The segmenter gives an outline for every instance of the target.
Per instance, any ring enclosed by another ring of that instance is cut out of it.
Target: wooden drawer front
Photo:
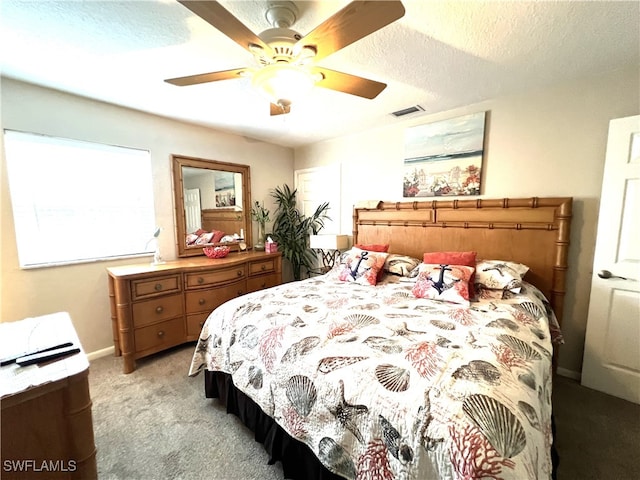
[[[235,281],[246,276],[245,265],[239,265],[239,266],[223,269],[208,272],[192,273],[186,274],[186,288],[191,289],[214,285],[218,284],[222,284]]]
[[[207,318],[210,312],[203,312],[199,313],[191,314],[187,316],[187,337],[198,337]]]
[[[175,319],[141,328],[135,330],[135,348],[136,352],[140,352],[151,349],[156,349],[161,350],[184,342],[185,338],[184,318],[177,318]]]
[[[187,314],[199,312],[210,312],[218,306],[231,299],[246,293],[246,288],[245,281],[243,280],[229,285],[206,290],[192,291],[186,293],[186,310]]]
[[[266,273],[275,272],[275,259],[268,259],[262,261],[249,263],[249,275],[258,275]]]
[[[132,295],[133,299],[138,299],[146,297],[170,293],[179,292],[181,288],[179,275],[174,275],[172,276],[160,277],[151,279],[137,280],[132,281]]]
[[[154,323],[174,317],[181,316],[183,311],[182,304],[182,294],[166,296],[138,302],[133,304],[133,323],[135,327],[139,327]]]
[[[270,274],[272,275],[267,275],[252,277],[247,280],[247,293],[275,286],[281,283],[280,275],[276,274]]]

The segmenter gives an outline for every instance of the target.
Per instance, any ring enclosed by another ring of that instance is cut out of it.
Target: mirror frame
[[[204,255],[203,249],[204,245],[200,245],[196,247],[187,247],[185,243],[186,235],[186,217],[184,205],[184,185],[182,167],[188,167],[209,170],[233,172],[242,174],[242,187],[243,191],[242,212],[244,219],[244,243],[248,246],[252,245],[252,223],[250,215],[251,210],[250,167],[246,165],[204,159],[179,155],[172,155],[174,187],[176,238],[178,257],[187,257]],[[232,251],[241,251],[240,242],[233,242],[229,243],[213,243],[207,245],[228,245]]]

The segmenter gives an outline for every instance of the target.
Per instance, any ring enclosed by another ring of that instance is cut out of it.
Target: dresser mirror
[[[209,246],[226,245],[234,251],[240,250],[241,243],[251,245],[251,229],[250,166],[244,165],[173,155],[173,168],[176,221],[176,238],[179,257],[203,255],[203,247]]]

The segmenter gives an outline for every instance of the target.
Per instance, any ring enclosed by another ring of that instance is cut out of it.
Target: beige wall
[[[3,78],[1,86],[0,127],[94,142],[145,149],[151,151],[157,224],[164,228],[160,238],[161,253],[166,260],[176,257],[171,164],[170,154],[177,154],[251,165],[252,197],[270,206],[269,190],[276,185],[293,182],[293,153],[290,149],[171,120]],[[4,148],[0,148],[0,208],[1,214],[0,251],[1,273],[0,309],[2,322],[60,311],[69,311],[86,352],[98,351],[113,346],[111,330],[106,267],[130,263],[132,260],[109,261],[29,270],[19,269],[5,163]],[[117,196],[118,186],[113,185],[113,193]],[[135,261],[146,262],[152,259],[143,258]],[[41,246],[46,249],[46,238]]]
[[[563,326],[566,342],[561,351],[559,363],[565,374],[576,374],[581,370],[600,194],[608,125],[610,119],[637,114],[640,110],[640,81],[637,67],[596,77],[557,85],[522,95],[504,97],[435,115],[425,115],[400,121],[395,125],[298,148],[295,152],[295,170],[337,163],[341,165],[342,177],[341,185],[342,203],[340,233],[351,234],[352,205],[359,200],[402,200],[403,135],[406,127],[484,110],[489,112],[486,133],[486,153],[483,168],[483,197],[573,196],[574,202],[567,293]]]

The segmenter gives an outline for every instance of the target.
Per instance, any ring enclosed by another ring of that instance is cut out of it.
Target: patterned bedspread
[[[415,298],[411,293],[412,284],[388,280],[374,287],[339,282],[331,274],[260,291],[229,301],[211,313],[201,333],[189,372],[193,376],[203,369],[231,373],[235,386],[244,392],[293,437],[309,445],[326,468],[348,479],[541,479],[550,477],[552,344],[549,324],[556,321],[545,300],[536,288],[526,283],[522,293],[507,300],[480,300],[467,309],[455,304]]]

